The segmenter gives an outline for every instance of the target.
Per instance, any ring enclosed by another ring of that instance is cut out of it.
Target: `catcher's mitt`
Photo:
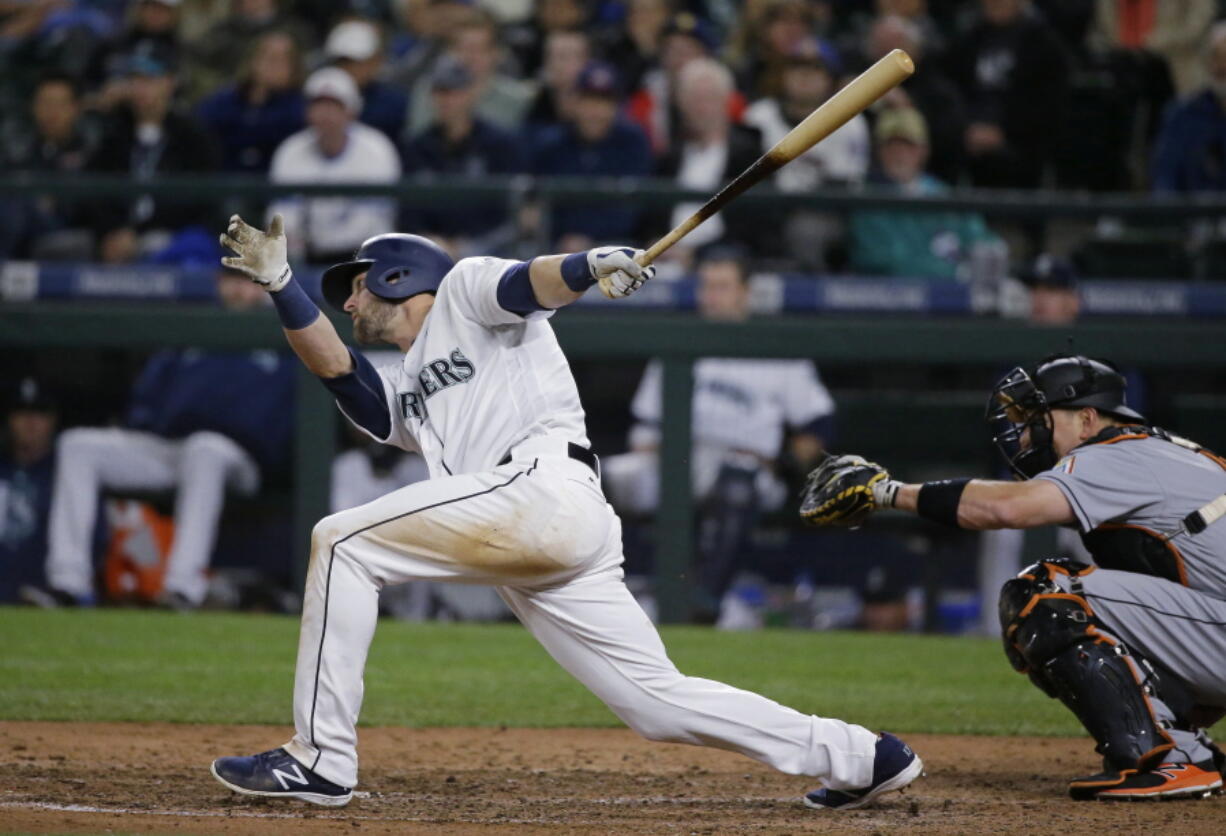
[[[802,494],[799,513],[805,523],[815,526],[858,527],[877,507],[872,487],[889,476],[885,469],[856,455],[829,456],[808,475]]]

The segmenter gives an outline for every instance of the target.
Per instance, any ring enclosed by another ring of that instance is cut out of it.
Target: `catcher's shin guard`
[[[1089,603],[1076,592],[1063,592],[1053,579],[1055,572],[1075,577],[1087,567],[1077,564],[1046,562],[1030,567],[1004,585],[999,604],[1005,651],[1015,669],[1026,673],[1049,696],[1060,699],[1082,722],[1112,770],[1146,770],[1157,766],[1175,745],[1156,714],[1150,698],[1157,695],[1157,676],[1145,660],[1135,656],[1097,623]],[[1166,679],[1163,697],[1169,702],[1183,703],[1183,688],[1172,678]]]

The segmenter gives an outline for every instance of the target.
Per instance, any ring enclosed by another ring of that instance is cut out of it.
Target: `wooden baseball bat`
[[[895,49],[883,57],[817,108],[767,152],[710,199],[698,210],[650,247],[638,260],[646,267],[704,221],[714,215],[741,194],[808,150],[842,126],[908,77],[914,72],[914,64],[910,56],[902,49]]]

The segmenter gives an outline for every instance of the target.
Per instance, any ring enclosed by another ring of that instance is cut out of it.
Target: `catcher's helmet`
[[[994,442],[1012,469],[1023,478],[1029,478],[1054,466],[1058,460],[1052,445],[1052,431],[1048,417],[1050,409],[1073,409],[1091,407],[1124,421],[1144,423],[1145,417],[1126,405],[1126,379],[1111,363],[1078,355],[1052,355],[1030,367],[1018,367],[1009,372],[994,388],[988,402],[987,419],[992,428]],[[1028,445],[1022,448],[1021,437],[1029,429]]]
[[[338,310],[344,310],[344,304],[351,294],[353,278],[363,272],[367,273],[365,285],[374,295],[391,302],[399,302],[421,293],[435,293],[444,277],[454,266],[454,260],[435,243],[421,236],[401,233],[387,233],[367,239],[356,252],[353,260],[332,266],[322,275],[321,292],[328,303]]]

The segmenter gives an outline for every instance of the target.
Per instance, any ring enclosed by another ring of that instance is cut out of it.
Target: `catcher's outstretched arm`
[[[1044,480],[1013,482],[982,480],[971,480],[963,490],[957,506],[958,527],[971,530],[1004,529],[1022,529],[1072,523],[1076,519],[1065,495],[1054,483]],[[893,507],[900,510],[918,513],[919,497],[923,484],[901,484],[895,494]]]
[[[885,468],[854,455],[827,456],[808,476],[799,511],[801,518],[810,525],[857,527],[875,510],[890,508],[911,512],[937,522],[970,530],[1013,528],[1018,529],[1075,522],[1073,511],[1063,492],[1056,484],[1043,480],[1012,482],[964,479],[939,480],[920,484],[905,484],[891,478]]]

